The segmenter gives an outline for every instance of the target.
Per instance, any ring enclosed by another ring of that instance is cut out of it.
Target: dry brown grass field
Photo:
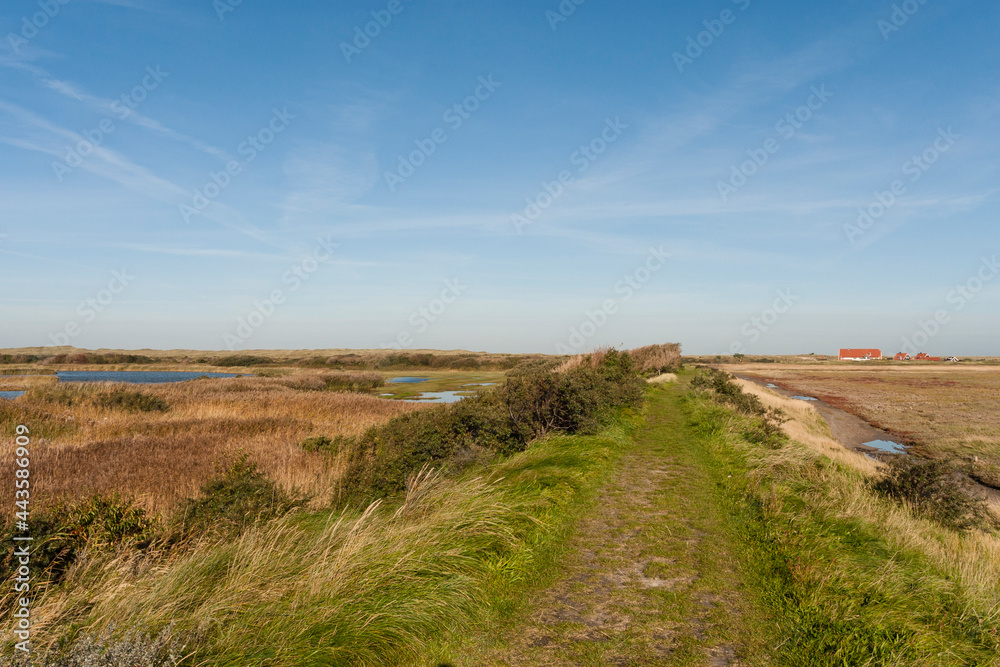
[[[22,422],[31,428],[35,444],[32,462],[33,496],[47,502],[115,492],[134,497],[144,508],[166,514],[176,502],[196,494],[200,486],[244,451],[265,473],[288,491],[298,491],[324,502],[338,473],[336,462],[323,454],[304,451],[300,444],[307,437],[357,434],[398,414],[426,408],[421,404],[387,400],[372,394],[343,391],[322,391],[324,372],[300,372],[280,378],[254,377],[197,380],[173,384],[147,385],[57,383],[54,376],[18,378],[0,376],[0,390],[27,389],[29,393],[16,401],[0,400],[0,421],[5,431]],[[168,411],[141,412],[99,405],[98,396],[115,392],[138,392],[164,400]],[[13,504],[13,485],[4,485],[0,492],[0,502]],[[0,463],[0,474],[13,475],[13,457],[6,456]]]
[[[903,364],[830,362],[825,364],[751,364],[725,365],[726,370],[767,380],[798,393],[816,397],[865,419],[876,426],[899,436],[922,453],[933,458],[946,458],[968,468],[992,486],[1000,486],[1000,366],[985,364]]]

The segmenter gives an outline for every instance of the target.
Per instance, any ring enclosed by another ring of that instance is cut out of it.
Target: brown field
[[[991,486],[1000,486],[1000,366],[978,364],[873,364],[833,362],[826,364],[733,364],[725,366],[728,371],[753,376],[805,395],[814,396],[863,418],[878,427],[895,434],[926,456],[951,460],[968,469]]]
[[[54,377],[0,378],[0,390],[29,389],[29,394],[16,401],[0,400],[0,424],[5,436],[4,450],[11,446],[14,426],[26,424],[32,432],[32,497],[37,506],[63,499],[75,499],[95,493],[122,492],[153,512],[167,513],[179,500],[192,496],[217,470],[243,452],[285,490],[302,492],[322,502],[329,498],[339,466],[324,454],[306,452],[298,445],[304,438],[318,434],[329,436],[357,434],[396,415],[425,408],[419,404],[388,400],[367,393],[318,391],[320,373],[301,372],[282,378],[257,377],[197,380],[183,383],[154,385],[90,384],[57,384]],[[94,394],[114,390],[137,391],[162,398],[169,404],[168,412],[132,412],[93,405]],[[4,452],[0,474],[13,478],[13,457]],[[13,504],[13,485],[1,485],[0,503]]]

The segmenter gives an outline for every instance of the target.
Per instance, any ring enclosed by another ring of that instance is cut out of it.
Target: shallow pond
[[[424,392],[415,397],[403,400],[407,402],[436,403],[455,403],[460,401],[470,395],[466,392],[448,391],[441,391],[439,392]]]
[[[397,377],[389,380],[390,383],[401,384],[413,384],[425,382],[429,380],[429,378],[413,377]]]
[[[18,398],[26,393],[25,391],[0,391],[0,399],[4,399],[11,400]]]
[[[182,382],[202,377],[217,378],[237,377],[237,374],[228,373],[157,371],[58,371],[59,382],[116,382],[136,384],[154,384]]]

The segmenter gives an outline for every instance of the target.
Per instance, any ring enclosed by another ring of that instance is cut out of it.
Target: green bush
[[[77,405],[89,403],[92,397],[84,385],[58,384],[37,387],[28,389],[25,398],[33,404],[39,403],[70,408]]]
[[[324,383],[326,391],[350,391],[359,392],[372,390],[384,386],[385,380],[380,374],[371,372],[367,373],[359,373],[328,373],[317,376]]]
[[[30,389],[27,393],[27,398],[33,403],[45,403],[68,408],[84,405],[91,405],[108,409],[117,409],[133,412],[167,412],[170,406],[165,400],[154,394],[126,389],[103,389],[84,384],[56,384],[49,386]]]
[[[114,390],[109,392],[97,395],[93,400],[96,405],[109,409],[118,409],[130,412],[167,412],[170,408],[169,404],[159,396],[138,391],[122,390]]]
[[[150,539],[156,522],[131,500],[115,494],[109,496],[97,495],[74,504],[60,504],[45,510],[32,512],[30,520],[30,534],[33,538],[30,565],[33,577],[54,582],[60,581],[69,567],[84,548],[92,550],[107,550],[130,544],[146,542]],[[11,553],[5,553],[0,566],[0,577],[7,578],[15,571],[16,565]],[[3,528],[3,544],[11,544],[17,524],[9,524]]]
[[[235,535],[254,523],[276,517],[304,504],[304,499],[287,494],[247,459],[248,455],[242,454],[236,461],[202,486],[198,498],[184,500],[174,514],[172,531],[176,537],[187,538],[211,534],[220,535]]]
[[[581,365],[563,373],[552,373],[553,361],[528,362],[510,373],[506,382],[497,392],[502,405],[524,443],[553,431],[589,433],[594,431],[607,416],[621,408],[637,405],[641,402],[644,385],[629,354],[610,349],[596,367]]]
[[[989,513],[984,500],[975,497],[963,484],[961,475],[944,462],[932,460],[922,460],[912,456],[896,455],[884,460],[886,468],[883,476],[871,483],[872,488],[881,495],[908,504],[917,512],[948,527],[960,530],[967,530],[978,527],[985,527],[990,524]]]
[[[334,447],[335,443],[332,439],[324,435],[307,438],[300,443],[303,450],[310,452],[314,452],[322,450],[329,451],[335,451]]]
[[[0,364],[17,364],[34,363],[40,360],[42,358],[36,355],[15,354],[17,355],[3,354],[0,357]]]
[[[273,362],[270,358],[261,356],[245,355],[230,355],[212,360],[213,365],[221,367],[243,367],[263,365],[268,365]]]
[[[596,367],[580,366],[562,373],[553,372],[555,361],[529,361],[512,371],[504,384],[459,402],[397,417],[386,424],[372,428],[360,437],[336,440],[332,447],[347,453],[347,469],[344,475],[346,499],[368,499],[397,492],[404,487],[406,476],[427,464],[448,463],[472,451],[485,450],[502,456],[524,450],[532,440],[552,432],[582,433],[591,432],[621,408],[638,406],[643,399],[644,383],[635,372],[631,358],[625,353],[610,351]]]
[[[314,374],[294,376],[281,381],[283,385],[293,389],[304,391],[343,391],[364,392],[373,390],[384,385],[386,380],[379,374],[372,372],[330,372]]]

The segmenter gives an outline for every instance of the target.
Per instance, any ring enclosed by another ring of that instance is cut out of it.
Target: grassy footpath
[[[449,657],[456,667],[479,665],[996,665],[1000,664],[1000,595],[995,584],[997,535],[979,531],[962,533],[940,526],[872,493],[867,482],[875,467],[829,441],[818,443],[769,437],[756,418],[715,403],[710,392],[694,392],[684,385],[692,376],[685,373],[679,385],[650,391],[646,425],[629,441],[617,470],[572,534],[557,574],[548,585],[524,596],[532,601],[509,627],[492,629]],[[822,431],[821,421],[786,428],[809,440],[805,428]]]
[[[458,667],[478,665],[595,665],[729,664],[738,657],[759,665],[765,650],[766,617],[748,602],[738,567],[739,547],[730,536],[726,509],[719,491],[719,472],[715,462],[680,410],[684,387],[670,386],[649,391],[645,424],[630,439],[619,464],[591,507],[576,527],[558,565],[558,576],[544,589],[529,596],[533,601],[512,626],[497,634],[492,628],[474,647],[452,652],[450,663]]]

